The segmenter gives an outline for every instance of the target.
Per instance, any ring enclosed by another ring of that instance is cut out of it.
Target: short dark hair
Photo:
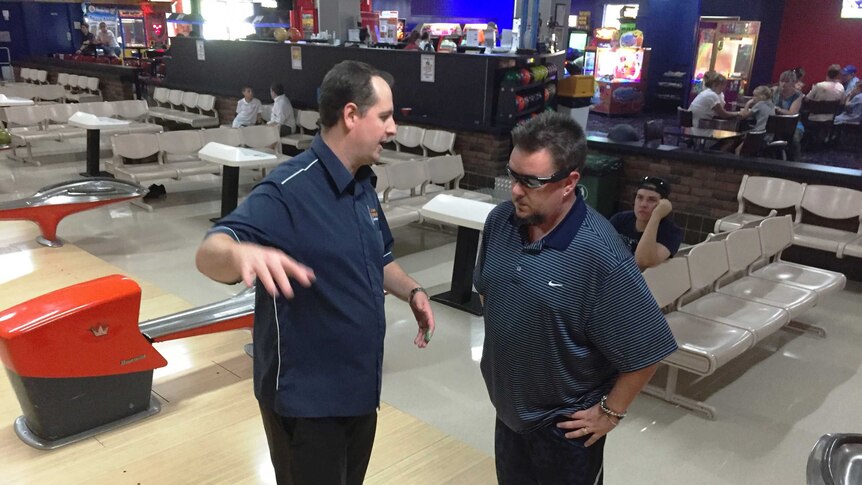
[[[243,85],[241,92],[245,91],[247,89],[252,91],[252,92],[254,91],[252,87],[249,85]]]
[[[87,28],[88,30],[90,29],[90,25],[87,23],[81,23],[81,28]]]
[[[582,127],[569,116],[554,112],[545,112],[512,129],[512,136],[515,147],[528,153],[534,153],[546,149],[550,152],[555,172],[565,169],[581,171],[586,161],[587,147],[586,139]]]
[[[280,96],[284,94],[284,86],[280,83],[273,83],[270,88],[272,92],[273,92],[277,95],[275,96]]]
[[[827,73],[828,78],[833,79],[838,77],[841,71],[841,66],[837,64],[834,64],[829,66]]]
[[[321,85],[319,103],[320,125],[326,129],[335,126],[341,117],[344,106],[349,103],[356,104],[362,116],[369,108],[377,102],[372,82],[372,77],[381,77],[391,88],[394,83],[392,76],[387,72],[379,70],[366,63],[350,60],[346,60],[335,65],[326,75]]]
[[[638,182],[638,189],[644,189],[656,192],[664,199],[670,195],[671,187],[667,181],[659,177],[651,176],[645,176]]]

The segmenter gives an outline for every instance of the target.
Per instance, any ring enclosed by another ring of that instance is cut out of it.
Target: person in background
[[[806,73],[802,67],[797,67],[791,70],[796,77],[797,81],[796,80],[795,86],[796,90],[800,91],[800,92],[804,91],[805,85],[802,81]]]
[[[816,84],[812,88],[810,92],[806,95],[806,99],[814,101],[844,101],[845,90],[843,85],[839,79],[842,70],[839,64],[832,64],[827,71],[827,79]],[[834,115],[830,114],[813,114],[809,116],[809,120],[817,122],[833,120]]]
[[[80,29],[83,39],[80,47],[76,52],[76,54],[82,54],[95,55],[95,50],[96,40],[94,35],[90,31],[89,24],[85,23],[81,23]]]
[[[844,111],[835,117],[835,124],[858,123],[862,122],[862,83],[857,83],[847,97],[848,101],[844,107]]]
[[[410,34],[405,45],[404,50],[419,50],[419,46],[420,34],[418,31],[414,30]]]
[[[321,130],[307,151],[276,167],[233,212],[220,220],[207,234],[196,255],[197,268],[212,280],[230,284],[241,281],[256,288],[254,314],[254,387],[278,485],[362,485],[371,455],[380,403],[386,321],[384,290],[409,305],[419,329],[412,344],[425,349],[434,333],[434,319],[428,295],[393,259],[393,239],[374,187],[371,165],[379,160],[383,142],[396,134],[389,74],[357,61],[344,61],[334,66],[323,79],[319,104]]]
[[[639,183],[634,202],[634,210],[620,212],[612,216],[609,221],[635,256],[635,261],[641,271],[659,264],[676,254],[683,239],[683,230],[667,217],[672,212],[672,205],[668,198],[670,191],[670,184],[660,177],[646,176]]]
[[[703,77],[704,89],[695,98],[690,104],[689,109],[692,113],[693,119],[693,127],[698,128],[700,120],[711,120],[716,118],[723,119],[732,119],[738,117],[738,112],[730,112],[725,109],[725,102],[723,93],[727,86],[727,81],[725,76],[714,71],[707,71]]]
[[[854,65],[847,65],[841,70],[840,79],[846,94],[845,99],[845,103],[849,101],[850,97],[850,94],[859,82],[859,78],[856,77],[857,69]]]
[[[251,126],[259,123],[261,112],[261,103],[258,99],[254,97],[253,89],[249,86],[245,86],[242,90],[243,97],[238,101],[236,113],[237,114],[232,124],[232,128],[239,128],[245,126]]]
[[[776,114],[781,115],[796,115],[800,112],[804,95],[797,87],[799,84],[797,75],[794,70],[789,70],[781,73],[778,86],[774,91],[772,100],[775,107]],[[793,138],[789,146],[788,158],[791,160],[798,160],[801,152],[801,141],[804,134],[804,127],[800,119],[797,125]],[[801,71],[801,67],[796,69]]]
[[[105,53],[111,57],[118,57],[121,52],[121,49],[113,32],[107,29],[107,26],[105,22],[99,22],[99,30],[95,37],[96,41],[105,51]]]
[[[769,86],[761,85],[754,89],[752,98],[746,104],[744,108],[740,111],[739,118],[744,119],[754,117],[754,125],[751,131],[764,131],[769,117],[776,113],[776,107],[772,100],[773,96],[772,90]]]
[[[631,403],[653,375],[659,362],[678,347],[630,252],[607,220],[587,205],[576,189],[588,153],[583,129],[567,115],[547,111],[512,130],[514,145],[507,168],[512,184],[512,199],[493,208],[486,221],[473,282],[484,303],[485,335],[480,368],[496,412],[495,443],[496,478],[500,485],[545,484],[589,485],[602,484],[605,435],[620,425]]]
[[[426,51],[433,51],[435,50],[428,31],[424,31],[421,35],[419,44],[418,45],[419,50]]]
[[[280,136],[286,136],[296,132],[296,123],[294,111],[291,103],[284,93],[284,88],[282,84],[278,83],[272,83],[270,93],[273,100],[273,105],[271,113],[271,117],[267,124],[279,126],[280,132]]]

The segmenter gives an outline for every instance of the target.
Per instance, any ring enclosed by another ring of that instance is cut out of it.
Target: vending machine
[[[638,113],[643,109],[645,97],[646,85],[645,75],[651,49],[643,47],[643,34],[636,30],[622,34],[606,31],[615,29],[597,29],[596,33],[597,45],[595,53],[595,65],[596,93],[599,103],[592,106],[592,111],[609,115]]]
[[[735,101],[737,97],[748,89],[759,33],[760,21],[722,20],[702,18],[698,24],[695,68],[689,97],[689,101],[703,90],[703,77],[706,72],[712,70],[724,75],[728,80],[728,85],[724,94],[727,102]]]
[[[290,24],[303,32],[304,39],[310,38],[312,34],[319,33],[318,12],[314,0],[296,0],[294,3],[294,8],[291,12]]]

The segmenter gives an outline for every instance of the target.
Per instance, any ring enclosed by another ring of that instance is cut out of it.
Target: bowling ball
[[[303,39],[303,35],[301,31],[295,27],[291,27],[288,31],[289,40],[292,42],[297,42]]]
[[[282,27],[277,28],[273,29],[273,36],[277,42],[283,42],[288,39],[289,34],[288,30]]]
[[[544,91],[544,101],[547,102],[550,98],[550,93],[549,89],[545,88]]]
[[[521,69],[520,71],[521,77],[521,82],[523,85],[527,85],[534,81],[532,81],[532,76],[529,70],[525,69]]]
[[[529,70],[534,81],[534,82],[538,82],[541,81],[541,74],[540,70],[537,66],[530,67]]]
[[[557,74],[558,70],[556,65],[554,64],[552,64],[547,66],[549,76],[552,76]]]
[[[4,129],[0,129],[0,146],[4,146],[12,144],[11,143],[11,136],[9,132]]]
[[[517,84],[520,80],[520,73],[515,70],[510,70],[505,73],[503,78],[505,82],[512,84]]]
[[[520,96],[515,96],[516,107],[518,111],[523,111],[526,107],[527,102],[524,97]]]

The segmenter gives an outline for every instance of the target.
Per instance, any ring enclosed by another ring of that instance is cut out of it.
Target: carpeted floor
[[[857,127],[853,132],[849,130],[841,136],[839,140],[833,147],[818,149],[803,150],[801,162],[862,169],[862,129]],[[619,124],[627,124],[633,127],[642,139],[644,124],[647,120],[662,119],[666,127],[677,126],[676,113],[671,114],[663,113],[645,113],[634,116],[616,116],[610,117],[600,114],[590,113],[587,124],[587,130],[607,133],[610,129]]]

